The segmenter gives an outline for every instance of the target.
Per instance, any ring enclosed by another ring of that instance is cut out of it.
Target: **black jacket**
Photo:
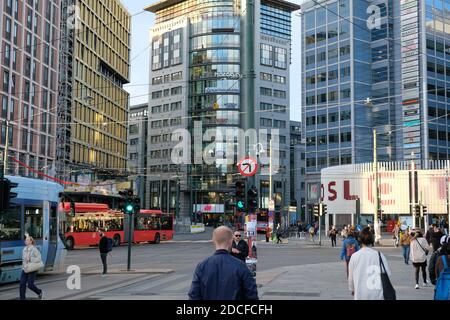
[[[433,247],[433,251],[435,251],[441,247],[440,240],[441,238],[444,234],[440,231],[436,232],[432,232],[434,233],[431,235],[431,243]]]
[[[101,254],[104,253],[108,253],[108,238],[105,236],[104,236],[100,239],[99,246],[99,250]]]
[[[428,269],[430,280],[433,285],[435,285],[437,280],[435,271],[436,269],[436,263],[438,258],[440,254],[440,249],[438,249],[433,252],[430,258]]]
[[[235,253],[231,253],[232,255],[233,256],[245,262],[249,252],[249,248],[247,243],[244,239],[240,240],[237,246],[234,240],[231,247],[234,248],[240,251],[240,253],[236,254]]]
[[[256,282],[247,266],[241,261],[230,255],[227,250],[217,250],[215,254],[199,263],[195,271],[191,287],[188,295],[190,300],[258,300],[258,295]]]

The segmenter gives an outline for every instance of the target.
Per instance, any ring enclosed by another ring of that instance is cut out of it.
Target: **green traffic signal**
[[[133,210],[134,208],[132,204],[127,204],[126,207],[126,211],[127,213],[131,213],[135,210]]]
[[[244,209],[244,202],[240,200],[238,201],[237,202],[237,207],[240,209]]]

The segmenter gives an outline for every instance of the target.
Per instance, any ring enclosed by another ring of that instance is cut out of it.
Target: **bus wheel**
[[[74,239],[72,237],[68,237],[65,242],[65,246],[67,250],[73,250],[74,246]]]
[[[117,235],[114,235],[113,239],[114,243],[114,247],[116,247],[120,246],[121,240],[120,235],[116,234]]]
[[[154,244],[159,244],[160,242],[160,234],[158,233],[155,235]]]

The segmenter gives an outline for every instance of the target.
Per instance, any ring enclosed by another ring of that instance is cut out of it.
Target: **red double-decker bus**
[[[104,229],[107,237],[112,238],[114,242],[114,246],[118,246],[123,243],[127,242],[128,236],[128,230],[129,216],[119,211],[109,209],[108,205],[104,204],[90,203],[75,203],[75,210],[71,209],[70,203],[65,203],[63,209],[66,214],[67,220],[63,225],[65,232],[64,236],[66,248],[70,250],[76,247],[98,245],[100,239],[98,233],[98,229]],[[162,240],[171,240],[173,237],[173,215],[169,213],[164,213],[159,210],[141,210],[139,213],[134,215],[132,241],[136,243],[143,242],[149,242],[158,244]]]

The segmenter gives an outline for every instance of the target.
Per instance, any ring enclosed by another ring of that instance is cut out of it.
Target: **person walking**
[[[396,224],[392,232],[393,233],[393,237],[395,241],[394,242],[395,247],[398,247],[399,246],[400,236],[400,229],[398,224]]]
[[[311,225],[309,228],[308,232],[310,237],[310,241],[314,243],[315,241],[315,230],[314,226]]]
[[[431,235],[430,240],[433,252],[438,250],[441,246],[440,241],[441,239],[444,234],[441,229],[441,228],[435,225],[434,228],[433,232]]]
[[[446,235],[442,236],[440,241],[441,247],[437,250],[433,252],[430,258],[428,271],[430,279],[430,282],[434,285],[436,285],[437,280],[441,271],[443,271],[436,268],[438,263],[439,257],[442,255],[450,255],[450,247],[449,249],[450,236]],[[441,264],[439,265],[440,269],[442,269],[443,265]],[[447,261],[450,262],[450,260]]]
[[[429,246],[426,240],[423,236],[421,231],[416,230],[410,244],[410,258],[413,264],[415,271],[415,280],[416,282],[415,289],[419,289],[419,277],[420,269],[422,269],[423,283],[424,287],[428,286],[426,270],[428,250]]]
[[[34,285],[34,281],[39,269],[43,267],[44,265],[42,261],[41,254],[35,245],[35,241],[32,237],[27,235],[25,241],[25,246],[23,250],[22,257],[22,269],[20,281],[20,300],[26,300],[26,289],[27,287],[39,296],[38,297],[41,301],[43,298],[43,291]]]
[[[222,226],[214,230],[212,238],[216,251],[213,255],[200,262],[195,269],[191,287],[188,293],[189,300],[258,300],[258,295],[256,282],[246,264],[232,256],[229,252],[232,246],[233,238],[233,232],[228,227]]]
[[[348,230],[347,226],[344,225],[344,226],[341,232],[341,236],[344,241],[346,239],[348,234]]]
[[[337,235],[336,226],[335,228],[334,224],[329,232],[329,236],[331,240],[331,243],[332,247],[336,247],[337,244],[336,239]]]
[[[300,222],[302,221],[297,221],[297,234],[298,238],[302,238],[303,226],[304,225]]]
[[[351,258],[348,267],[348,283],[349,289],[354,297],[354,300],[384,300],[383,287],[381,282],[380,271],[376,272],[375,270],[381,270],[382,267],[390,277],[391,273],[387,260],[383,254],[371,248],[374,244],[374,235],[366,226],[360,233],[361,249],[354,253]]]
[[[276,234],[277,240],[277,244],[280,243],[282,243],[282,231],[280,223],[277,224]]]
[[[244,262],[245,262],[249,252],[249,248],[247,243],[243,238],[242,240],[241,234],[238,230],[234,232],[234,237],[232,245],[232,256],[233,256]]]
[[[99,243],[99,247],[100,255],[103,267],[103,270],[102,275],[106,275],[107,273],[107,256],[110,251],[111,251],[112,247],[112,239],[106,237],[105,233],[104,233],[103,229],[100,229],[99,232],[100,239]]]
[[[401,248],[402,246],[404,260],[405,264],[409,265],[410,250],[411,236],[410,232],[409,227],[408,227],[401,237],[400,242]]]
[[[347,237],[343,242],[342,248],[340,256],[341,260],[345,260],[346,264],[346,267],[347,279],[349,275],[349,262],[351,258],[352,255],[360,249],[358,242],[355,238],[355,232],[354,228],[350,227]]]
[[[266,242],[269,242],[271,235],[271,228],[268,226],[267,226],[265,235],[266,237]]]

